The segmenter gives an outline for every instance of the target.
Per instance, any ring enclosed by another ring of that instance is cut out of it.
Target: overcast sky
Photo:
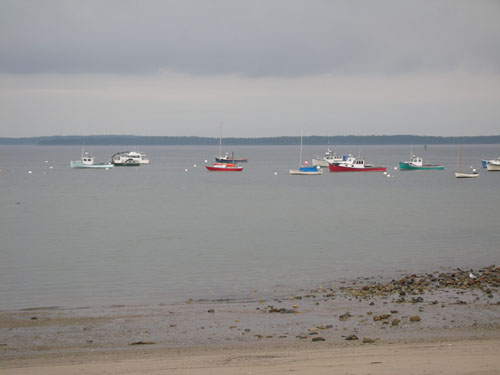
[[[287,135],[336,135],[359,134],[474,135],[500,134],[500,1],[378,0],[355,1],[283,0],[244,1],[62,0],[0,0],[0,136],[14,137],[23,136],[91,134],[179,135],[218,136],[220,121],[225,136],[248,137]]]

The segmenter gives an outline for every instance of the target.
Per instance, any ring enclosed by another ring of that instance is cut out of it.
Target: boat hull
[[[438,165],[427,165],[417,166],[410,163],[404,162],[399,162],[399,166],[400,170],[444,170],[444,166]]]
[[[244,163],[248,162],[248,159],[232,159],[222,158],[216,157],[215,159],[217,163]]]
[[[141,165],[141,163],[139,162],[135,162],[136,161],[132,162],[116,162],[115,161],[114,166],[121,167],[121,166],[128,167],[136,167]]]
[[[105,169],[112,168],[115,166],[112,164],[103,163],[99,164],[83,164],[82,162],[76,161],[70,161],[70,165],[72,169]]]
[[[467,173],[455,172],[455,177],[458,178],[475,178],[479,176],[479,173]]]
[[[323,171],[321,169],[311,170],[298,170],[290,169],[289,172],[290,175],[322,175]]]
[[[500,171],[500,164],[488,162],[486,165],[487,170],[490,171]]]
[[[334,164],[330,164],[329,167],[330,172],[384,172],[386,171],[386,167],[367,167],[359,168],[347,166],[338,165]]]
[[[205,167],[208,171],[215,172],[239,172],[243,170],[243,167],[223,167],[209,166],[205,166]]]

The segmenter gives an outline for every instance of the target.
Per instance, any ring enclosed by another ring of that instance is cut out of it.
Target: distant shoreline
[[[0,145],[84,145],[203,145],[218,145],[219,138],[189,136],[145,136],[123,135],[96,135],[76,136],[52,136],[16,138],[0,137]],[[304,144],[313,145],[402,145],[451,144],[500,144],[500,135],[482,136],[445,137],[439,136],[395,135],[366,135],[360,136],[348,135],[346,136],[306,136],[303,140]],[[279,137],[234,138],[223,138],[224,145],[296,145],[301,141],[299,136],[281,136]]]

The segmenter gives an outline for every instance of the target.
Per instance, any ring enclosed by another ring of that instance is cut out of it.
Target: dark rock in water
[[[214,309],[210,309],[206,311],[209,313],[214,313],[215,312]]]
[[[312,339],[313,342],[325,341],[326,340],[322,337],[315,337],[313,338]]]
[[[38,317],[34,316],[30,318],[32,319],[30,320],[38,320]]]
[[[352,340],[358,340],[358,337],[355,335],[350,335],[346,337],[345,340],[351,341]]]

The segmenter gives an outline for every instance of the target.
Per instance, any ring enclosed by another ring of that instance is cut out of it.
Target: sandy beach
[[[349,280],[339,280],[310,289],[264,299],[256,292],[238,300],[188,300],[182,303],[141,306],[38,307],[0,312],[0,373],[5,374],[164,374],[246,374],[305,373],[326,374],[495,374],[500,373],[500,330],[499,267],[492,266],[471,272],[457,269],[418,274],[401,275],[400,279],[382,280],[378,277]]]
[[[499,340],[468,340],[403,344],[390,344],[334,346],[317,344],[277,347],[255,345],[250,347],[192,348],[187,349],[143,350],[128,352],[76,353],[65,356],[42,356],[26,361],[7,361],[6,366],[0,372],[5,375],[58,374],[226,374],[280,374],[284,373],[305,374],[450,374],[487,375],[500,374]]]

